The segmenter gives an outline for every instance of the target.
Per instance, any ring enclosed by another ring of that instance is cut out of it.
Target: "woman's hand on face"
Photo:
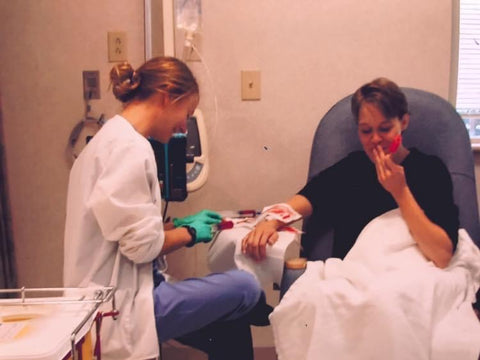
[[[373,150],[374,157],[377,174],[377,177],[380,183],[385,189],[391,193],[394,198],[404,190],[407,186],[404,172],[404,168],[400,165],[396,164],[392,159],[390,154],[386,155],[380,145]]]
[[[272,245],[278,240],[278,236],[276,224],[276,220],[263,221],[256,225],[256,227],[242,239],[242,253],[247,255],[253,258],[254,260],[259,261],[263,260],[266,256],[266,248],[267,244]]]

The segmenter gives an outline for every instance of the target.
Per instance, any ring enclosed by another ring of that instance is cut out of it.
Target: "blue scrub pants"
[[[209,359],[253,359],[253,353],[249,319],[248,315],[264,297],[263,291],[255,278],[249,273],[239,270],[232,270],[222,273],[215,273],[205,277],[188,279],[175,283],[169,283],[162,281],[153,291],[156,322],[158,338],[160,343],[173,338],[181,342],[202,350],[209,354]]]

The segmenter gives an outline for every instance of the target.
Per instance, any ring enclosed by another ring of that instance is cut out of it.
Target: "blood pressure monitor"
[[[208,174],[207,140],[207,136],[202,112],[197,108],[194,113],[187,121],[187,133],[186,154],[187,164],[186,168],[187,186],[188,193],[189,192],[197,190],[205,184]]]

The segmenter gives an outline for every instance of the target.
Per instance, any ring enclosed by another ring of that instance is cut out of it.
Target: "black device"
[[[154,151],[157,167],[157,174],[160,184],[162,197],[167,201],[184,201],[188,196],[186,185],[187,181],[186,172],[186,147],[187,139],[185,135],[175,135],[167,144],[163,144],[153,139],[148,139]]]
[[[157,175],[160,183],[162,198],[168,201],[175,201],[180,202],[185,200],[188,196],[187,185],[187,173],[186,164],[194,162],[194,158],[202,155],[198,126],[196,117],[192,116],[187,121],[187,134],[175,134],[166,145],[150,138],[149,141],[154,151],[157,167]]]

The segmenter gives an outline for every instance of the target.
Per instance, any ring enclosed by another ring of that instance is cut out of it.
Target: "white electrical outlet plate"
[[[108,58],[109,62],[114,62],[127,61],[127,41],[125,32],[108,32]]]

